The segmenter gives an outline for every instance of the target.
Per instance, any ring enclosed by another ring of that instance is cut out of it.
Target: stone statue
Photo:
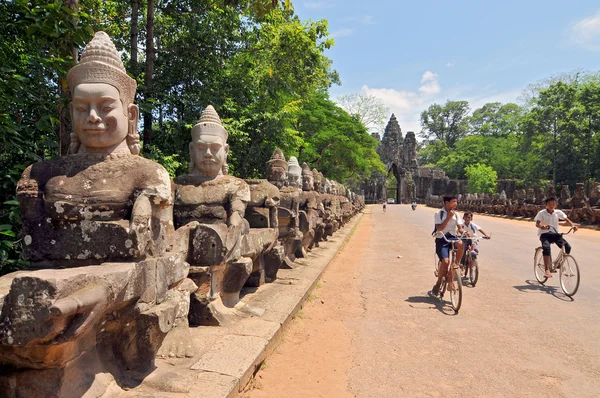
[[[301,246],[303,234],[300,230],[299,209],[300,197],[302,182],[302,169],[299,165],[296,157],[292,156],[289,160],[288,165],[288,186],[280,188],[280,205],[278,210],[279,228],[279,239],[283,244],[285,256],[283,265],[287,268],[293,268],[293,263],[296,257],[303,257]]]
[[[278,147],[273,153],[271,159],[267,163],[267,180],[278,188],[280,188],[287,185],[288,181],[287,173],[288,165],[284,156],[281,150]]]
[[[190,322],[196,325],[213,325],[222,323],[225,319],[223,307],[232,308],[239,302],[239,294],[253,269],[252,259],[243,255],[244,238],[250,230],[248,221],[244,218],[247,204],[251,199],[249,186],[244,180],[224,174],[223,167],[226,163],[229,146],[227,142],[228,134],[213,107],[209,105],[203,112],[198,123],[191,130],[192,140],[189,145],[190,157],[189,174],[174,178],[175,198],[174,215],[178,238],[176,243],[183,246],[181,250],[188,248],[187,261],[191,264],[190,277],[198,286],[198,290],[191,296]]]
[[[552,184],[548,184],[546,192],[546,198],[555,197],[555,199],[557,195],[556,194],[555,188]]]
[[[168,244],[173,232],[171,184],[167,171],[157,163],[140,157],[137,131],[138,107],[133,104],[137,82],[127,75],[117,50],[106,33],[98,31],[85,49],[78,64],[68,72],[67,79],[73,98],[70,108],[73,125],[70,155],[33,164],[25,170],[16,188],[23,219],[24,254],[36,271],[21,271],[0,277],[0,362],[14,369],[0,374],[0,385],[11,388],[2,392],[10,396],[46,397],[51,396],[82,396],[93,383],[97,393],[114,381],[119,385],[128,384],[152,370],[157,349],[173,326],[186,327],[190,293],[197,287],[187,278],[188,267],[181,254],[169,251]]]
[[[590,191],[590,203],[593,207],[600,204],[600,182],[595,181],[591,184]]]
[[[526,191],[526,203],[529,204],[534,204],[535,200],[535,192],[533,188],[528,188]]]
[[[507,196],[505,191],[503,189],[499,196],[498,203],[501,205],[506,205],[507,203]]]
[[[570,205],[571,197],[570,191],[568,185],[562,185],[561,193],[560,196],[559,201],[559,205],[562,207],[567,207]]]
[[[319,212],[319,205],[320,198],[318,193],[313,189],[316,185],[314,178],[315,173],[312,172],[307,164],[303,162],[302,167],[302,193],[300,194],[299,205],[300,216],[299,219],[300,229],[303,234],[302,249],[306,251],[311,249],[315,241],[318,242],[322,237],[324,229],[324,224]]]
[[[585,187],[583,183],[576,183],[576,188],[570,203],[571,207],[580,208],[584,207],[587,200],[587,198],[585,195]]]
[[[293,156],[289,158],[287,174],[288,174],[288,185],[292,187],[296,188],[300,191],[302,187],[302,169],[298,162],[296,157]]]

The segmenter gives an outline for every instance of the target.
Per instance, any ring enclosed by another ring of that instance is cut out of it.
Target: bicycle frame
[[[440,285],[439,298],[441,301],[447,288],[450,293],[450,299],[452,307],[456,313],[458,313],[462,303],[462,284],[460,278],[458,264],[456,243],[461,241],[461,239],[447,239],[444,234],[442,237],[446,242],[451,243],[452,247],[450,261],[446,270],[442,278],[442,284]],[[438,270],[437,275],[439,278],[439,268],[442,261],[437,257],[437,266]],[[439,232],[436,236],[437,237],[441,236]]]
[[[561,267],[561,266],[564,261],[564,260],[566,253],[565,249],[565,245],[561,245],[563,246],[559,248],[561,250],[560,251],[553,262],[551,259],[550,271],[553,272]],[[571,233],[574,229],[574,227],[571,227],[568,232],[564,233],[561,233],[556,230],[553,226],[548,226],[551,228],[562,237]]]

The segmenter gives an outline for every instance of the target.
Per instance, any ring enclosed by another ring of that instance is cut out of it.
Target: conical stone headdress
[[[293,156],[289,158],[288,165],[288,172],[291,172],[296,174],[301,175],[302,170],[296,157]]]
[[[284,168],[287,172],[288,164],[283,153],[280,148],[276,148],[272,155],[271,159],[267,162],[267,167],[270,168],[275,167],[279,167]]]
[[[302,175],[305,176],[312,176],[312,172],[310,168],[305,161],[304,163],[303,161],[302,168]]]
[[[94,37],[86,46],[81,56],[78,64],[71,68],[67,75],[67,81],[72,93],[76,85],[86,83],[104,83],[112,85],[119,90],[121,100],[125,109],[129,104],[133,104],[137,85],[135,80],[129,76],[127,74],[121,59],[116,49],[109,36],[103,30],[95,33]]]
[[[227,142],[228,137],[228,133],[222,125],[220,118],[216,111],[212,105],[208,105],[203,111],[200,118],[199,122],[192,128],[192,137],[194,141],[198,141],[201,134],[202,135],[211,135],[218,136],[222,138],[224,142]]]

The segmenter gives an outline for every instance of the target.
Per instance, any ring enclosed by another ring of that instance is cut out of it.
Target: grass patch
[[[304,318],[304,313],[303,309],[300,309],[293,317],[293,319],[299,318],[300,319]]]

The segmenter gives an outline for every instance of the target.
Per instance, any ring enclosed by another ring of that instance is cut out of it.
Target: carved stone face
[[[205,134],[201,134],[196,141],[190,143],[190,155],[192,158],[196,169],[203,175],[214,177],[222,173],[222,168],[226,161],[229,148],[221,136]]]
[[[312,173],[304,173],[303,171],[302,176],[302,190],[305,191],[312,191],[314,187],[314,179]]]
[[[292,156],[288,163],[288,168],[287,172],[288,176],[288,185],[295,188],[300,188],[302,185],[302,168],[300,167],[296,158]]]
[[[286,185],[287,179],[288,181],[287,171],[285,167],[281,167],[273,163],[268,169],[268,173],[267,180],[271,183],[279,188],[281,188]]]
[[[136,105],[131,104],[125,112],[117,88],[105,83],[97,83],[91,84],[87,83],[75,86],[71,108],[74,131],[82,145],[82,150],[91,152],[103,149],[113,149],[117,152],[130,153],[125,140],[127,136],[129,121],[137,119],[139,113]]]

